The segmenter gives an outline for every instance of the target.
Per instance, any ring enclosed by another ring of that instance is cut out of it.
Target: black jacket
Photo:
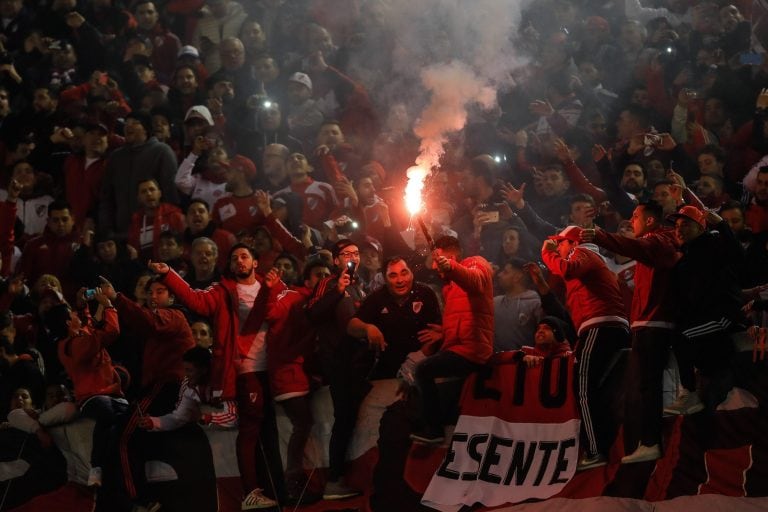
[[[706,232],[690,242],[682,245],[680,249],[683,255],[673,270],[674,289],[678,295],[678,326],[684,329],[725,318],[735,323],[743,323],[741,286],[738,277],[738,271],[744,264],[744,250],[725,221],[718,224],[715,231]]]

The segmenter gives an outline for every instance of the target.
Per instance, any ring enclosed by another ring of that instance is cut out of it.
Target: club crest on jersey
[[[416,301],[412,303],[412,308],[414,313],[417,314],[420,312],[423,306],[423,302],[419,301]]]

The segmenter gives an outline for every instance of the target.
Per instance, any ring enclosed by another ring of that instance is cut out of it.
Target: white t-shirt
[[[245,335],[249,338],[247,342],[251,344],[248,353],[236,362],[238,374],[266,371],[266,359],[267,355],[265,339],[268,325],[264,322],[260,327],[257,333]],[[238,315],[241,332],[253,307],[256,298],[261,288],[261,284],[257,282],[252,285],[237,284],[238,304]]]

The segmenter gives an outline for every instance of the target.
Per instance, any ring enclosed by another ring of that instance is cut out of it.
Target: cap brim
[[[679,218],[684,218],[693,222],[703,227],[706,227],[706,222],[703,223],[689,216],[679,213],[675,213],[667,216],[666,219],[668,221],[673,222]]]

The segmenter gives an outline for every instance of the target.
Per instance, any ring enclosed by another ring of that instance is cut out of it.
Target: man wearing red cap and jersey
[[[595,245],[590,243],[579,243],[582,229],[576,226],[568,226],[557,235],[549,238],[542,246],[542,260],[553,274],[562,278],[566,287],[566,303],[577,331],[577,342],[575,348],[577,362],[576,375],[576,393],[582,418],[582,437],[586,442],[584,453],[577,466],[581,470],[607,464],[606,455],[615,435],[614,422],[610,415],[610,406],[599,399],[600,384],[616,353],[628,345],[628,323],[616,275],[610,271]]]
[[[677,325],[683,336],[675,346],[675,354],[678,361],[681,383],[685,389],[678,401],[689,402],[698,400],[697,387],[703,402],[712,409],[724,398],[728,390],[719,385],[727,381],[728,359],[733,350],[730,334],[745,330],[741,287],[738,280],[738,269],[743,263],[744,255],[742,246],[731,230],[727,221],[711,211],[704,212],[692,206],[685,206],[667,218],[675,224],[675,237],[682,255],[672,272],[672,284],[678,295],[677,306]],[[674,404],[664,411],[679,414]],[[716,231],[708,231],[707,222],[714,227]],[[694,366],[698,371],[698,384],[694,375]]]

